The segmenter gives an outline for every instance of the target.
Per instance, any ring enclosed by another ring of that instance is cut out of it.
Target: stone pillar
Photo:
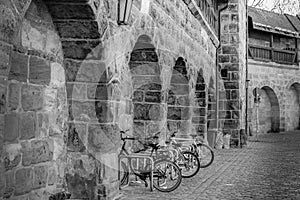
[[[220,108],[220,116],[222,116],[221,121],[224,121],[223,132],[232,135],[232,139],[238,142],[239,142],[239,131],[244,128],[245,118],[244,120],[245,110],[245,66],[246,62],[245,58],[246,50],[246,5],[245,0],[240,1],[236,0],[229,0],[228,8],[222,12],[220,17],[221,23],[220,29],[221,35],[221,51],[218,57],[221,70],[221,75],[224,83],[225,93],[220,93],[220,104],[225,105]]]

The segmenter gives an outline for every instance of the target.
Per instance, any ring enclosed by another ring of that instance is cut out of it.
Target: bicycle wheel
[[[123,186],[127,184],[128,184],[129,180],[129,171],[128,167],[125,163],[124,161],[121,162],[120,181],[120,185]]]
[[[200,162],[198,157],[193,153],[189,151],[183,151],[185,152],[181,152],[181,155],[179,160],[178,161],[178,165],[181,170],[182,176],[184,178],[189,178],[195,176],[198,172],[200,168]]]
[[[200,160],[200,168],[205,168],[212,164],[214,159],[214,153],[212,149],[207,145],[202,143],[198,143],[197,146],[197,153]]]
[[[180,185],[182,178],[181,172],[179,167],[173,162],[169,160],[165,159],[163,159],[154,162],[153,176],[153,187],[162,192],[170,192],[176,189]]]

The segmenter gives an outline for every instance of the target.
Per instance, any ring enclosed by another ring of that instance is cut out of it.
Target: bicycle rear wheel
[[[199,158],[200,162],[200,168],[205,168],[209,166],[213,163],[214,157],[214,153],[212,149],[207,145],[202,143],[198,143],[197,146],[197,154]]]
[[[178,166],[180,167],[183,179],[184,178],[189,178],[195,176],[198,172],[200,168],[200,162],[198,157],[193,153],[189,151],[185,151],[180,154],[182,155],[181,157],[178,161]]]
[[[162,160],[155,161],[154,165],[153,174],[153,187],[162,192],[170,192],[176,189],[180,185],[182,178],[182,177],[180,169],[175,163],[171,161],[166,159],[162,159]]]
[[[121,161],[120,181],[120,185],[123,186],[128,184],[129,182],[129,169],[127,165],[126,165],[124,161]]]

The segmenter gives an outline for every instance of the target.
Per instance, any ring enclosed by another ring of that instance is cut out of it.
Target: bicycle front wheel
[[[198,172],[200,168],[200,162],[197,156],[193,153],[189,151],[185,151],[181,153],[181,157],[178,161],[178,165],[181,169],[182,177],[185,178],[189,178],[195,176]]]
[[[165,159],[163,159],[154,162],[153,176],[153,187],[162,192],[170,192],[176,189],[180,185],[182,178],[181,171],[179,167],[173,162],[169,160]]]
[[[200,168],[205,168],[209,166],[213,163],[214,157],[214,153],[212,149],[207,145],[202,143],[198,143],[197,146],[197,154],[199,158],[200,162]]]
[[[120,183],[121,187],[128,184],[129,182],[129,171],[128,167],[123,160],[122,162],[121,160],[121,169],[119,170],[122,170],[118,173],[120,173]]]

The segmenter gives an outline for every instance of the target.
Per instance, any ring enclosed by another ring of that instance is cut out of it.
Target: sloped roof
[[[282,33],[286,34],[299,35],[299,28],[297,31],[289,20],[286,15],[284,15],[268,11],[265,10],[252,7],[248,7],[248,14],[252,19],[254,28],[262,30],[275,32]],[[297,26],[298,28],[298,24],[300,29],[300,21],[297,17],[289,15],[290,17]]]
[[[287,14],[285,14],[286,16],[290,21],[299,33],[300,33],[300,19],[298,15],[298,17],[296,16],[291,15]]]

